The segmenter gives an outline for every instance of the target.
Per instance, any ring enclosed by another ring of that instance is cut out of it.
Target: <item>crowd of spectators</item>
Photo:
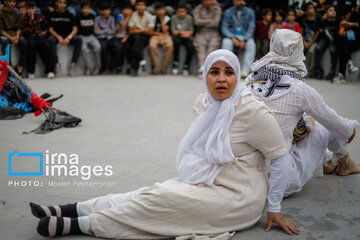
[[[358,71],[351,58],[351,54],[360,48],[360,27],[359,0],[343,1],[320,0],[316,1],[281,1],[219,0],[186,0],[180,1],[154,0],[126,0],[122,1],[108,0],[48,0],[28,1],[4,0],[0,7],[0,43],[3,49],[9,43],[19,47],[20,55],[16,64],[16,70],[20,75],[26,67],[30,79],[34,78],[36,54],[44,61],[45,73],[50,78],[54,78],[60,67],[60,62],[57,56],[57,45],[73,45],[73,53],[71,61],[68,67],[70,75],[74,75],[78,59],[82,54],[86,67],[84,74],[91,75],[124,72],[136,77],[139,69],[146,70],[147,65],[144,56],[144,49],[148,46],[151,59],[152,74],[166,74],[168,66],[172,62],[172,74],[179,74],[181,68],[184,75],[188,75],[194,53],[197,57],[199,66],[197,74],[202,75],[204,60],[209,53],[218,48],[225,48],[238,54],[243,51],[242,77],[246,77],[250,72],[251,64],[269,51],[269,43],[272,33],[277,29],[286,28],[302,33],[309,76],[320,79],[324,78],[339,83],[344,82],[346,70],[353,72]],[[324,73],[321,62],[323,53],[328,47],[331,58],[331,67]],[[182,45],[186,50],[184,65],[180,68],[179,50]],[[163,59],[158,59],[158,46],[163,48]]]

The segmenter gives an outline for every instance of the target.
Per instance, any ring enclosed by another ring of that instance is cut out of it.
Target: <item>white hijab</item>
[[[252,64],[251,71],[254,72],[258,70],[264,66],[278,68],[291,71],[301,76],[301,77],[305,77],[307,73],[306,67],[304,63],[305,59],[304,52],[303,40],[301,34],[289,29],[276,29],[273,34],[270,41],[270,50],[268,54],[267,54],[259,60]]]
[[[240,64],[236,55],[227,50],[220,49],[214,51],[208,55],[204,63],[203,80],[206,88],[206,92],[203,97],[202,101],[205,111],[198,116],[192,123],[187,133],[182,140],[177,155],[176,164],[179,175],[182,182],[190,184],[205,185],[211,185],[214,181],[216,177],[223,168],[225,164],[231,162],[234,158],[230,144],[229,129],[234,116],[235,108],[243,92],[248,90],[241,90],[240,85]],[[206,81],[206,77],[212,65],[218,61],[223,61],[229,64],[233,69],[237,77],[237,84],[232,96],[222,101],[215,100],[211,95],[208,89]]]

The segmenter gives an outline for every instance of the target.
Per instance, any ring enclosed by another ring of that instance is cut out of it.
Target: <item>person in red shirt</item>
[[[295,21],[296,17],[296,13],[294,9],[289,9],[287,13],[287,21],[284,23],[283,28],[285,29],[289,29],[297,32],[301,34],[301,29],[300,24]]]
[[[255,33],[256,51],[256,59],[259,59],[269,52],[269,47],[269,30],[272,19],[272,13],[271,9],[266,8],[262,10],[262,20],[258,20],[256,23]]]

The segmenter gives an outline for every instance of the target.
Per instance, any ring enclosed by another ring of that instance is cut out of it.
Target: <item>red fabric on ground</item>
[[[43,107],[47,106],[51,106],[51,103],[47,102],[42,98],[37,95],[38,94],[32,93],[31,96],[31,101],[35,108],[39,109],[35,111],[35,116],[37,116],[41,114],[42,112],[41,108],[42,109],[44,108],[45,111],[48,109]]]

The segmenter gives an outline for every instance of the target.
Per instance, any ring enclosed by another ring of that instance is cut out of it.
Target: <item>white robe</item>
[[[81,230],[99,237],[121,239],[147,239],[177,237],[181,239],[193,239],[199,237],[203,239],[214,237],[218,239],[229,239],[233,234],[229,232],[248,228],[254,225],[261,217],[265,206],[268,185],[265,160],[272,160],[287,155],[287,149],[279,126],[267,107],[262,103],[256,100],[254,96],[248,95],[241,98],[236,108],[234,117],[230,129],[230,135],[231,147],[235,158],[231,163],[227,164],[217,177],[212,185],[198,186],[181,183],[175,180],[168,182],[156,184],[150,187],[143,188],[131,193],[119,194],[105,196],[78,203],[77,208]],[[194,106],[197,113],[201,113],[201,101],[197,101]]]

